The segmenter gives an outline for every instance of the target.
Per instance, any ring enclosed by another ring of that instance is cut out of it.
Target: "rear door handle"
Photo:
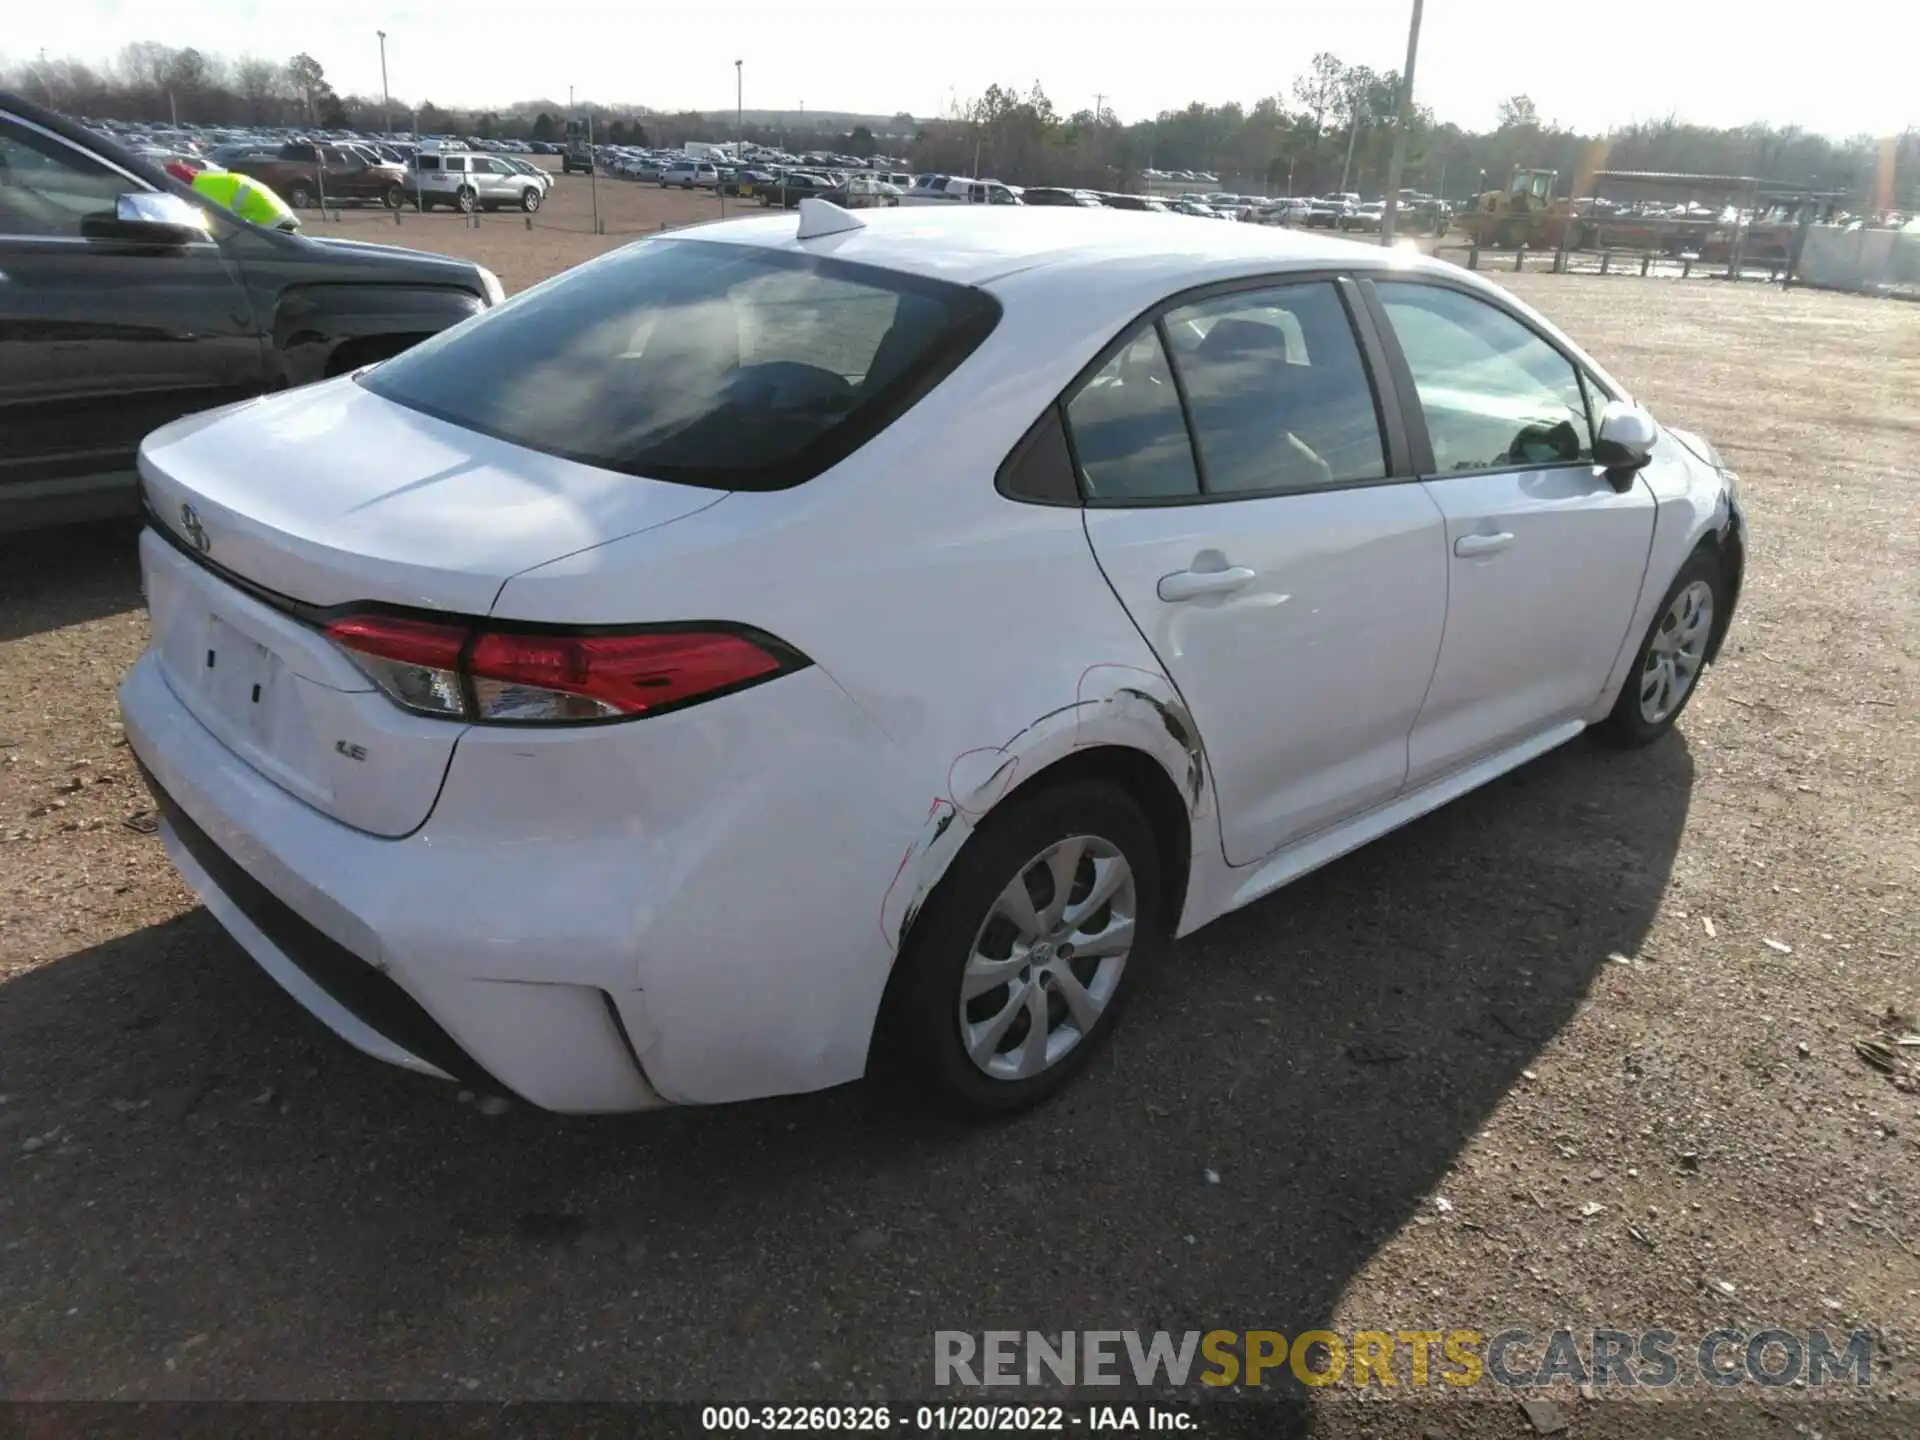
[[[1489,555],[1505,550],[1512,544],[1514,537],[1509,531],[1493,534],[1472,534],[1460,536],[1454,544],[1454,552],[1458,557],[1468,558]]]
[[[1228,567],[1215,570],[1187,570],[1166,575],[1158,581],[1157,592],[1162,601],[1175,602],[1212,595],[1228,594],[1241,589],[1256,578],[1256,572],[1246,567]]]

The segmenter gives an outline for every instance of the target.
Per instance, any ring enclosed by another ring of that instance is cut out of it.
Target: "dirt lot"
[[[320,1030],[227,940],[166,864],[115,721],[114,684],[144,641],[137,578],[125,529],[40,536],[0,548],[0,1374],[0,1396],[24,1397],[900,1398],[928,1392],[933,1329],[1479,1328],[1869,1328],[1878,1338],[1873,1404],[1808,1404],[1799,1390],[1684,1411],[1558,1396],[1575,1434],[1920,1434],[1920,1050],[1898,1048],[1892,1075],[1862,1061],[1854,1042],[1920,1029],[1920,420],[1920,308],[1757,286],[1521,275],[1514,286],[1580,336],[1666,418],[1713,436],[1743,475],[1755,533],[1745,599],[1725,655],[1674,738],[1625,757],[1575,744],[1184,942],[1101,1061],[1060,1103],[1001,1127],[963,1131],[915,1120],[865,1089],[712,1110],[592,1121],[484,1111],[454,1090],[367,1061]],[[474,256],[517,286],[620,239],[577,232],[586,182],[569,180],[529,236],[519,217],[407,219],[396,238]],[[1511,1400],[1423,1410],[1317,1391],[1289,1415],[1323,1434],[1534,1434]],[[607,184],[613,228],[635,230],[718,210],[714,202]],[[392,222],[349,216],[349,234]]]

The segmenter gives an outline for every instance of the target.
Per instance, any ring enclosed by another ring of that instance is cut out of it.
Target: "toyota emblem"
[[[193,507],[189,504],[182,503],[179,511],[181,526],[196,550],[202,554],[209,553],[211,546],[211,539]]]

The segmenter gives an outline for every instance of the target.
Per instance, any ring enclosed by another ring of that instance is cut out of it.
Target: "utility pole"
[[[1356,99],[1345,160],[1339,189],[1342,194],[1346,194],[1358,130],[1365,112],[1363,99]]]
[[[1382,219],[1382,244],[1391,244],[1395,233],[1396,216],[1412,110],[1412,100],[1423,0],[1413,0],[1406,59],[1399,89],[1397,122],[1389,166],[1389,172]],[[1444,168],[1442,186],[1444,192]]]
[[[743,141],[743,60],[736,59],[736,112],[735,157],[737,161],[743,159],[742,147]]]
[[[177,108],[174,91],[169,87],[168,96],[171,126],[177,131],[178,128]]]
[[[386,35],[384,30],[377,30],[379,42],[382,74],[383,98],[383,138],[392,134],[391,114],[391,104],[385,53],[385,43]]]
[[[39,68],[45,100],[49,109],[55,108],[51,89],[45,47],[39,49]]]

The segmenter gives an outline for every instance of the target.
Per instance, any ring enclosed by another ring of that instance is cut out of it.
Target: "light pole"
[[[735,156],[736,160],[742,159],[743,103],[743,61],[736,58],[736,115]]]
[[[392,133],[390,91],[389,93],[385,51],[385,43],[386,35],[384,30],[377,30],[379,42],[382,74],[383,98],[383,114],[384,138],[390,137]]]
[[[1395,231],[1398,196],[1402,178],[1408,134],[1412,112],[1412,98],[1423,0],[1413,0],[1407,54],[1398,97],[1398,116],[1390,163],[1382,220],[1382,244],[1391,244]]]

